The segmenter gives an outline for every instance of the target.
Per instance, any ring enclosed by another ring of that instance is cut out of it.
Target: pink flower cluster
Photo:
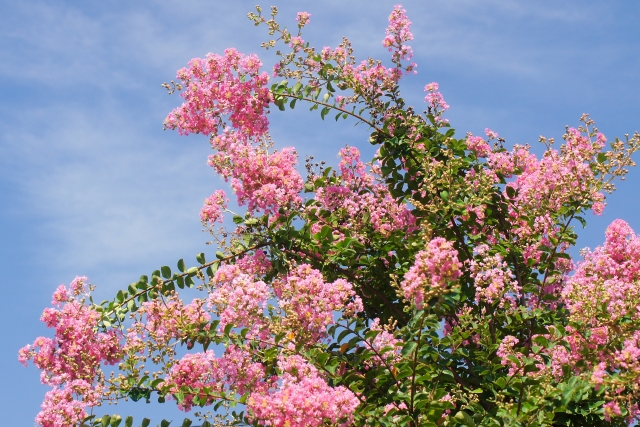
[[[250,356],[248,352],[232,345],[228,347],[221,358],[216,358],[212,349],[205,352],[187,354],[171,368],[169,374],[165,377],[164,384],[172,394],[176,395],[181,392],[184,398],[177,406],[184,411],[190,411],[194,403],[195,398],[210,404],[227,388],[242,395],[251,390],[260,391],[265,389],[265,383],[260,381],[265,377],[265,368],[259,363],[251,362]]]
[[[267,86],[269,76],[266,72],[260,73],[261,62],[256,55],[244,55],[231,48],[224,51],[224,55],[208,54],[206,59],[195,58],[190,61],[188,67],[178,71],[177,76],[185,90],[180,94],[185,100],[182,106],[175,109],[166,117],[165,124],[167,128],[176,129],[183,135],[193,133],[216,134],[222,122],[223,116],[227,115],[235,128],[248,135],[259,135],[264,133],[269,125],[264,111],[271,101],[271,95]]]
[[[474,136],[469,133],[466,141],[468,149],[473,152],[479,157],[487,157],[491,150],[490,146],[482,137],[478,136]]]
[[[249,211],[261,210],[266,213],[277,214],[281,207],[285,207],[302,202],[299,193],[303,186],[302,178],[295,168],[297,161],[297,154],[293,148],[289,147],[270,153],[265,149],[259,149],[251,145],[250,140],[243,134],[237,133],[225,128],[225,132],[211,139],[213,148],[219,150],[216,154],[209,156],[209,164],[227,180],[231,180],[232,187],[236,193],[239,205],[248,204]]]
[[[345,79],[352,79],[361,90],[370,93],[378,93],[385,90],[389,90],[396,86],[398,81],[402,76],[402,70],[396,67],[388,68],[379,63],[371,63],[368,61],[363,61],[355,67],[351,65],[344,65],[343,72]]]
[[[428,93],[425,97],[425,102],[427,103],[437,125],[442,125],[449,122],[448,119],[442,118],[442,114],[449,109],[449,105],[445,101],[442,95],[438,90],[439,86],[437,82],[433,82],[425,85],[424,91]]]
[[[474,249],[478,255],[477,259],[472,259],[469,263],[470,272],[475,284],[476,302],[484,302],[491,304],[498,302],[503,306],[507,302],[515,306],[515,298],[519,297],[521,292],[507,264],[500,254],[488,255],[489,247],[483,244]]]
[[[310,18],[311,14],[307,12],[298,12],[297,15],[296,19],[299,27],[302,27],[306,25],[310,22]]]
[[[579,263],[574,275],[569,279],[562,293],[563,299],[571,313],[572,319],[592,324],[596,327],[607,321],[616,321],[626,316],[640,321],[640,239],[626,222],[622,220],[616,220],[606,229],[604,245],[586,253],[583,261]]]
[[[545,152],[542,159],[538,160],[529,152],[527,147],[516,146],[511,153],[488,153],[488,164],[490,169],[505,176],[517,173],[516,179],[507,184],[518,193],[512,200],[519,208],[510,212],[514,217],[518,217],[516,211],[525,211],[537,216],[553,215],[569,203],[584,203],[595,201],[592,208],[597,215],[602,212],[604,196],[597,191],[594,173],[591,166],[596,156],[600,153],[606,139],[600,134],[594,142],[575,129],[568,129],[565,139],[566,141],[559,151],[550,149]],[[535,233],[530,224],[520,223],[519,232],[524,235]],[[497,137],[496,133],[487,128],[487,136]],[[544,221],[551,225],[554,221]]]
[[[46,396],[36,420],[44,427],[64,427],[75,424],[85,416],[85,407],[98,405],[101,386],[95,383],[101,375],[101,364],[113,365],[119,361],[122,355],[121,336],[114,330],[103,333],[96,330],[100,314],[87,306],[76,298],[86,291],[87,277],[77,277],[68,289],[61,285],[53,294],[53,303],[59,307],[44,309],[41,319],[47,326],[55,330],[55,338],[37,337],[33,344],[23,347],[19,352],[19,361],[25,365],[30,359],[41,371],[41,382],[55,387]]]
[[[413,265],[405,275],[403,280],[400,285],[406,299],[415,303],[418,309],[422,308],[426,294],[433,296],[441,295],[445,293],[449,284],[461,276],[461,269],[462,265],[458,259],[458,253],[452,243],[440,237],[432,239],[428,244],[426,248],[416,254],[415,261]]]
[[[302,48],[304,47],[304,41],[301,37],[297,36],[293,36],[295,37],[292,37],[289,45],[295,52],[297,52]]]
[[[449,105],[445,101],[442,95],[438,90],[439,86],[437,82],[433,82],[426,85],[424,91],[428,93],[425,97],[425,102],[433,109],[437,111],[440,110],[445,111],[449,109]]]
[[[63,388],[55,388],[47,392],[41,406],[41,410],[36,417],[36,422],[43,427],[65,427],[78,425],[86,416],[85,408],[99,405],[101,394],[101,388],[83,380],[73,380],[65,385]]]
[[[382,42],[383,46],[387,48],[392,54],[392,62],[399,64],[403,60],[410,60],[413,56],[413,52],[412,48],[404,43],[413,39],[413,35],[410,31],[411,21],[406,17],[406,12],[401,5],[395,5],[393,11],[388,17],[389,25],[386,30],[386,36]],[[416,68],[416,63],[411,63],[407,68],[407,73]]]
[[[209,297],[209,305],[215,307],[220,319],[219,329],[223,331],[228,324],[237,327],[247,327],[251,329],[250,336],[258,334],[265,326],[265,319],[264,312],[267,300],[270,295],[270,290],[267,284],[260,280],[256,281],[252,275],[245,272],[237,265],[223,265],[216,273],[213,280],[217,289]]]
[[[279,306],[288,314],[283,320],[284,326],[289,330],[298,330],[300,335],[299,339],[315,343],[327,335],[326,329],[330,324],[334,323],[333,312],[343,310],[347,313],[361,312],[363,308],[362,300],[355,293],[352,284],[343,279],[338,279],[331,283],[326,282],[320,272],[307,264],[302,264],[291,271],[286,279],[274,284],[274,290],[279,299]]]
[[[297,161],[297,154],[293,148],[287,147],[271,154],[248,151],[246,157],[238,159],[234,164],[234,176],[231,180],[232,186],[236,192],[240,206],[247,203],[249,211],[261,210],[267,213],[277,213],[280,208],[301,202],[300,192],[303,186],[302,178],[295,168]]]
[[[394,337],[394,335],[380,325],[378,317],[370,323],[369,330],[378,332],[378,333],[370,344],[371,349],[377,354],[369,360],[369,363],[379,364],[384,366],[388,365],[392,365],[396,363],[400,360],[400,352],[401,340]]]
[[[180,134],[198,133],[213,134],[211,138],[212,147],[218,151],[209,158],[209,162],[226,180],[230,180],[240,205],[248,204],[250,211],[261,210],[266,213],[277,214],[280,208],[300,201],[299,193],[303,184],[302,179],[296,169],[297,155],[291,147],[271,154],[264,148],[257,148],[254,143],[260,143],[268,131],[267,111],[272,99],[268,86],[268,74],[259,70],[262,64],[256,55],[242,55],[234,49],[227,49],[223,55],[208,54],[205,60],[197,58],[190,61],[189,66],[178,71],[177,77],[182,83],[184,103],[169,114],[165,121],[165,127],[178,130]],[[220,209],[224,204],[224,193],[216,193],[206,201],[200,218],[209,225],[220,219]],[[297,48],[304,43],[298,36],[291,41]],[[226,120],[230,121],[233,131],[226,126]],[[308,21],[308,14],[298,18]]]
[[[227,207],[228,200],[226,197],[226,193],[222,190],[216,190],[209,198],[205,199],[200,215],[201,222],[205,225],[212,226],[216,222],[222,223],[222,218],[223,212]]]
[[[265,252],[261,250],[258,250],[254,253],[245,255],[238,259],[236,264],[245,274],[254,275],[260,276],[265,274],[272,268],[272,264],[267,258]]]
[[[515,336],[506,335],[503,339],[499,346],[498,351],[497,349],[496,354],[501,360],[501,364],[505,366],[509,367],[509,371],[508,375],[511,376],[515,375],[520,369],[519,363],[509,360],[509,356],[515,356],[518,360],[520,357],[516,356],[514,350],[515,345],[519,343],[519,341]]]
[[[151,334],[157,341],[166,342],[176,338],[180,338],[185,325],[196,325],[210,321],[210,315],[203,309],[204,301],[200,299],[194,299],[191,303],[186,305],[179,299],[175,297],[166,301],[156,300],[145,302],[137,312],[141,315],[146,315],[146,322],[142,325],[138,325],[145,334]]]
[[[252,417],[264,425],[276,427],[319,427],[327,424],[346,427],[353,422],[353,415],[360,402],[352,392],[343,386],[333,387],[329,386],[316,369],[300,356],[294,355],[279,358],[278,367],[282,373],[280,386],[275,390],[265,393],[258,392],[251,394],[248,400],[247,407]]]
[[[358,237],[358,230],[365,230],[371,227],[376,231],[385,235],[400,230],[410,234],[416,229],[414,217],[406,206],[398,204],[389,193],[387,186],[376,181],[375,175],[367,174],[365,164],[360,159],[360,153],[356,147],[347,147],[340,150],[341,160],[339,165],[341,181],[340,185],[330,185],[324,188],[319,188],[316,192],[315,199],[323,209],[334,211],[341,210],[345,213],[342,219],[341,228],[348,229]],[[317,222],[316,227],[321,228],[322,224]]]

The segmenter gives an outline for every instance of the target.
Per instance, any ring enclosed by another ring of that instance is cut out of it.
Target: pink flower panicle
[[[256,281],[253,276],[244,272],[236,265],[226,265],[218,269],[213,279],[217,289],[209,296],[209,305],[215,307],[220,319],[219,329],[223,331],[228,324],[234,327],[247,327],[251,329],[250,336],[254,336],[260,332],[265,325],[265,319],[264,312],[267,300],[270,295],[270,290],[267,284],[260,280]]]
[[[205,302],[200,299],[194,299],[191,303],[184,305],[183,301],[174,296],[164,301],[156,300],[144,302],[138,312],[146,317],[144,328],[148,334],[152,335],[155,340],[159,342],[168,342],[172,339],[181,338],[182,331],[185,325],[197,325],[211,321],[210,315],[203,308]]]
[[[240,134],[226,131],[223,135],[212,140],[214,144],[218,144],[219,153],[209,156],[209,164],[227,180],[230,180],[240,205],[247,204],[250,212],[261,211],[270,214],[277,214],[280,208],[300,203],[302,199],[298,193],[302,190],[303,181],[295,166],[297,162],[297,154],[291,146],[270,154],[264,150],[259,150],[248,144],[246,138]]]
[[[607,422],[610,422],[612,417],[619,416],[621,416],[621,410],[618,403],[615,401],[610,401],[606,403],[605,403],[603,407],[604,409],[604,417]]]
[[[296,52],[297,52],[304,47],[305,42],[302,38],[298,36],[294,36],[293,38],[292,36],[289,46]]]
[[[300,28],[310,23],[310,18],[311,14],[307,12],[298,12],[297,14],[296,21],[297,21]]]
[[[266,256],[265,252],[261,250],[257,250],[254,254],[247,254],[237,260],[236,264],[240,270],[246,274],[260,276],[265,274],[273,268],[271,263]]]
[[[223,212],[227,207],[228,200],[224,191],[222,190],[216,190],[211,196],[205,199],[203,207],[201,210],[200,216],[201,222],[205,225],[212,226],[216,222],[223,223]]]
[[[302,264],[289,273],[288,277],[276,284],[274,289],[279,299],[279,305],[287,314],[283,321],[284,326],[289,330],[300,330],[300,339],[307,339],[311,342],[315,342],[327,336],[326,328],[334,322],[333,312],[344,310],[348,313],[362,312],[363,308],[361,299],[356,295],[352,284],[343,279],[338,279],[331,283],[325,282],[321,273],[307,264]]]
[[[371,322],[369,327],[371,331],[375,331],[379,332],[371,343],[370,346],[373,352],[377,353],[367,362],[373,364],[378,364],[384,366],[392,365],[396,363],[400,360],[401,341],[393,336],[394,335],[380,325],[378,317]]]
[[[252,418],[259,421],[265,425],[276,427],[319,427],[328,424],[344,427],[352,424],[354,412],[359,405],[359,400],[351,391],[343,386],[332,387],[327,384],[315,367],[311,365],[300,356],[294,355],[286,357],[279,357],[278,366],[282,373],[278,388],[267,393],[261,392],[252,393],[248,400],[247,407]]]
[[[579,263],[575,272],[569,279],[562,293],[563,299],[570,311],[572,319],[588,323],[596,326],[628,316],[636,321],[640,319],[640,239],[626,222],[618,219],[612,222],[606,230],[604,246],[599,247],[592,251],[586,251],[583,261]]]
[[[467,145],[468,149],[476,154],[479,158],[483,157],[487,157],[487,155],[491,152],[491,148],[489,144],[481,137],[477,136],[473,136],[473,135],[469,133],[466,140]]]
[[[63,285],[54,292],[52,303],[59,308],[46,308],[40,318],[48,327],[55,330],[55,338],[38,337],[32,345],[28,345],[20,349],[18,360],[25,365],[30,359],[41,371],[41,382],[54,387],[46,395],[36,421],[44,427],[64,427],[76,424],[85,417],[85,408],[98,405],[101,391],[100,385],[95,383],[100,375],[101,364],[113,365],[122,358],[121,334],[114,330],[106,332],[96,332],[100,314],[92,309],[76,298],[86,292],[87,277],[76,277],[67,290]]]
[[[182,136],[190,133],[217,134],[221,125],[227,117],[236,129],[248,135],[263,135],[267,130],[268,122],[265,112],[272,99],[267,85],[269,77],[266,72],[260,73],[261,62],[256,55],[244,55],[231,48],[224,51],[224,55],[208,54],[205,59],[195,58],[190,61],[188,67],[178,70],[177,77],[184,89],[181,95],[186,101],[171,112],[165,120],[165,126],[170,129],[177,129]]]
[[[437,126],[441,126],[449,122],[447,119],[442,118],[442,114],[449,109],[449,105],[445,101],[442,94],[438,90],[439,85],[435,82],[431,82],[425,86],[424,91],[428,93],[425,97],[425,101],[428,105],[429,109],[433,115]]]
[[[445,101],[442,95],[438,90],[438,83],[434,82],[426,85],[424,91],[428,93],[425,97],[425,101],[430,107],[436,111],[445,111],[449,109],[449,105]]]
[[[486,245],[480,245],[475,249],[478,255],[477,259],[472,259],[469,264],[471,276],[474,280],[475,288],[475,298],[476,302],[485,302],[491,304],[499,302],[501,308],[506,303],[515,304],[515,298],[519,297],[521,292],[513,275],[510,271],[507,264],[500,254],[488,255],[489,247]]]
[[[340,150],[341,160],[339,164],[341,183],[316,190],[315,200],[324,209],[343,213],[340,229],[349,230],[352,236],[363,239],[363,230],[372,229],[385,235],[397,231],[403,231],[409,234],[415,230],[415,218],[406,206],[397,203],[390,193],[387,186],[378,182],[375,175],[367,173],[365,164],[360,160],[360,151],[354,147],[347,147]],[[317,223],[314,232],[322,228],[322,223]]]
[[[413,39],[413,35],[410,30],[411,22],[406,15],[406,10],[400,5],[395,5],[393,11],[388,17],[389,25],[386,30],[386,35],[381,44],[392,53],[392,62],[396,64],[400,65],[403,60],[409,61],[413,56],[413,49],[404,43]],[[416,63],[410,63],[406,68],[407,74],[416,68]]]
[[[178,394],[184,388],[200,389],[201,390],[205,387],[210,387],[219,392],[222,388],[221,380],[224,375],[216,359],[212,350],[201,353],[195,353],[187,354],[172,367],[165,379],[164,384],[170,386],[170,390],[172,394]],[[178,408],[185,411],[190,411],[196,394],[185,392],[183,400],[179,402]],[[207,405],[213,403],[213,396],[212,396],[201,391],[199,397],[206,398]]]
[[[439,236],[430,241],[425,249],[417,253],[413,266],[409,269],[400,285],[406,299],[415,303],[416,307],[421,308],[424,302],[426,296],[437,296],[446,293],[449,284],[461,276],[461,271],[462,265],[458,259],[458,252],[454,248],[452,243]]]
[[[203,352],[186,354],[183,358],[173,365],[164,381],[164,386],[168,388],[173,395],[181,392],[184,397],[177,407],[184,411],[191,411],[196,396],[210,405],[215,399],[215,395],[201,391],[206,387],[215,393],[230,391],[243,395],[251,391],[258,392],[264,390],[266,384],[262,381],[265,376],[265,370],[261,363],[252,362],[250,353],[234,345],[230,345],[221,358],[216,358],[214,352],[210,350]],[[199,395],[192,391],[195,389],[201,390]]]
[[[519,359],[521,355],[515,353],[514,349],[515,345],[519,343],[519,341],[515,336],[506,335],[500,344],[496,354],[501,360],[501,364],[509,368],[509,372],[508,375],[511,376],[515,375],[519,370],[518,364],[513,361],[508,359],[509,356],[514,356]]]
[[[486,128],[485,131],[485,133],[489,140],[497,139],[499,135],[495,132],[493,131],[488,128]]]

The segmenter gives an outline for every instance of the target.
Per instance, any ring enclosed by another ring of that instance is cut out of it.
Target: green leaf
[[[131,416],[127,416],[125,420],[125,427],[132,427],[133,423],[133,417]]]
[[[321,117],[323,121],[324,119],[324,118],[326,115],[330,110],[330,108],[328,107],[324,107],[321,111]]]
[[[171,423],[172,422],[163,419],[160,424],[161,427],[168,427]]]
[[[181,427],[190,427],[192,423],[191,419],[185,418],[183,422]]]
[[[110,426],[113,427],[118,427],[120,424],[122,420],[121,416],[119,415],[114,415],[111,417]]]
[[[475,423],[472,417],[464,411],[459,411],[454,417],[456,421],[457,421],[468,427],[475,427]]]
[[[171,277],[171,269],[167,266],[162,266],[161,269],[161,273],[163,278],[168,279]]]
[[[417,346],[417,343],[414,341],[409,341],[411,342],[407,342],[403,347],[401,354],[404,356],[411,354],[414,352]]]
[[[226,257],[225,256],[224,253],[220,251],[216,251],[216,253],[215,254],[218,259],[222,259]]]
[[[145,418],[142,420],[141,427],[148,427],[150,423],[150,419],[146,418]]]
[[[102,427],[108,427],[110,422],[111,418],[109,415],[105,415],[102,417],[101,424],[102,422]]]
[[[205,264],[206,262],[205,258],[205,254],[204,253],[200,253],[196,255],[196,260],[201,264]]]

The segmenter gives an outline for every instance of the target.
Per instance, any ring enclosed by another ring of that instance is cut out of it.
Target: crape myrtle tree
[[[59,287],[41,318],[56,336],[41,337],[19,351],[20,362],[32,361],[42,372],[41,381],[50,386],[36,420],[42,426],[134,426],[132,416],[92,415],[94,407],[120,400],[174,402],[190,416],[181,425],[330,426],[624,426],[640,419],[640,239],[624,221],[616,220],[607,228],[603,245],[573,261],[568,253],[589,210],[601,215],[615,178],[623,179],[640,144],[640,134],[608,142],[585,114],[578,128],[567,128],[561,144],[541,137],[545,152],[539,158],[526,146],[504,147],[504,141],[488,128],[484,136],[456,133],[442,114],[449,108],[435,83],[426,84],[425,113],[415,112],[401,97],[399,83],[403,75],[416,72],[408,42],[413,38],[405,12],[399,4],[393,9],[382,45],[391,53],[390,67],[375,59],[357,62],[347,38],[337,47],[313,48],[301,36],[312,15],[299,12],[295,32],[275,22],[276,7],[266,17],[260,7],[248,17],[258,26],[265,26],[271,39],[262,45],[280,58],[271,72],[261,71],[260,58],[231,49],[191,61],[166,88],[180,93],[185,102],[166,116],[165,127],[185,135],[193,133],[207,135],[213,150],[208,163],[229,183],[244,214],[229,212],[226,192],[218,190],[205,200],[200,216],[220,247],[212,261],[199,253],[195,267],[178,260],[176,269],[165,266],[118,292],[114,300],[95,304],[90,295],[93,287],[85,276]],[[298,153],[291,147],[275,150],[270,138],[268,112],[306,105],[323,117],[351,119],[371,129],[370,143],[379,150],[367,164],[354,145],[341,149],[336,170],[308,161],[306,178],[297,171]],[[188,287],[202,296],[186,302],[180,297]],[[224,229],[221,218],[228,211],[236,228]],[[148,427],[149,418],[134,423]]]

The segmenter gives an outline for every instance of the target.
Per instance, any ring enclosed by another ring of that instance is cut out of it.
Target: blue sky
[[[4,341],[0,349],[0,412],[2,425],[31,426],[45,391],[34,367],[24,368],[16,361],[18,349],[40,335],[50,334],[38,319],[57,285],[86,274],[98,286],[97,299],[106,299],[142,274],[210,249],[197,216],[203,199],[216,189],[227,188],[206,165],[208,142],[203,136],[180,137],[174,132],[162,132],[162,119],[181,99],[159,87],[190,59],[233,46],[245,53],[257,53],[270,65],[274,57],[258,48],[267,37],[263,28],[254,28],[246,18],[256,1],[184,0],[176,3],[163,0],[125,1],[0,0],[0,198],[0,254],[4,293],[0,303],[0,324]],[[581,113],[589,112],[602,132],[611,138],[640,129],[640,2],[465,0],[411,0],[403,3],[412,22],[418,75],[406,77],[403,86],[404,97],[420,110],[425,84],[436,80],[451,108],[446,116],[460,133],[481,133],[487,126],[506,138],[508,144],[536,143],[539,135],[560,139],[566,125],[577,126]],[[313,14],[305,38],[318,46],[336,46],[344,35],[352,40],[358,57],[389,58],[381,43],[393,1],[329,1],[279,1],[280,19],[294,25],[295,12],[305,10]],[[271,113],[272,131],[277,146],[295,146],[303,159],[308,153],[335,163],[338,149],[348,143],[369,152],[366,129],[351,122],[322,122],[317,113],[300,108],[291,114]],[[623,218],[640,232],[640,172],[633,169],[600,218],[590,215],[588,228],[581,231],[580,246],[597,246],[603,239],[604,228],[615,218]],[[182,419],[172,408],[140,404],[117,411]]]

